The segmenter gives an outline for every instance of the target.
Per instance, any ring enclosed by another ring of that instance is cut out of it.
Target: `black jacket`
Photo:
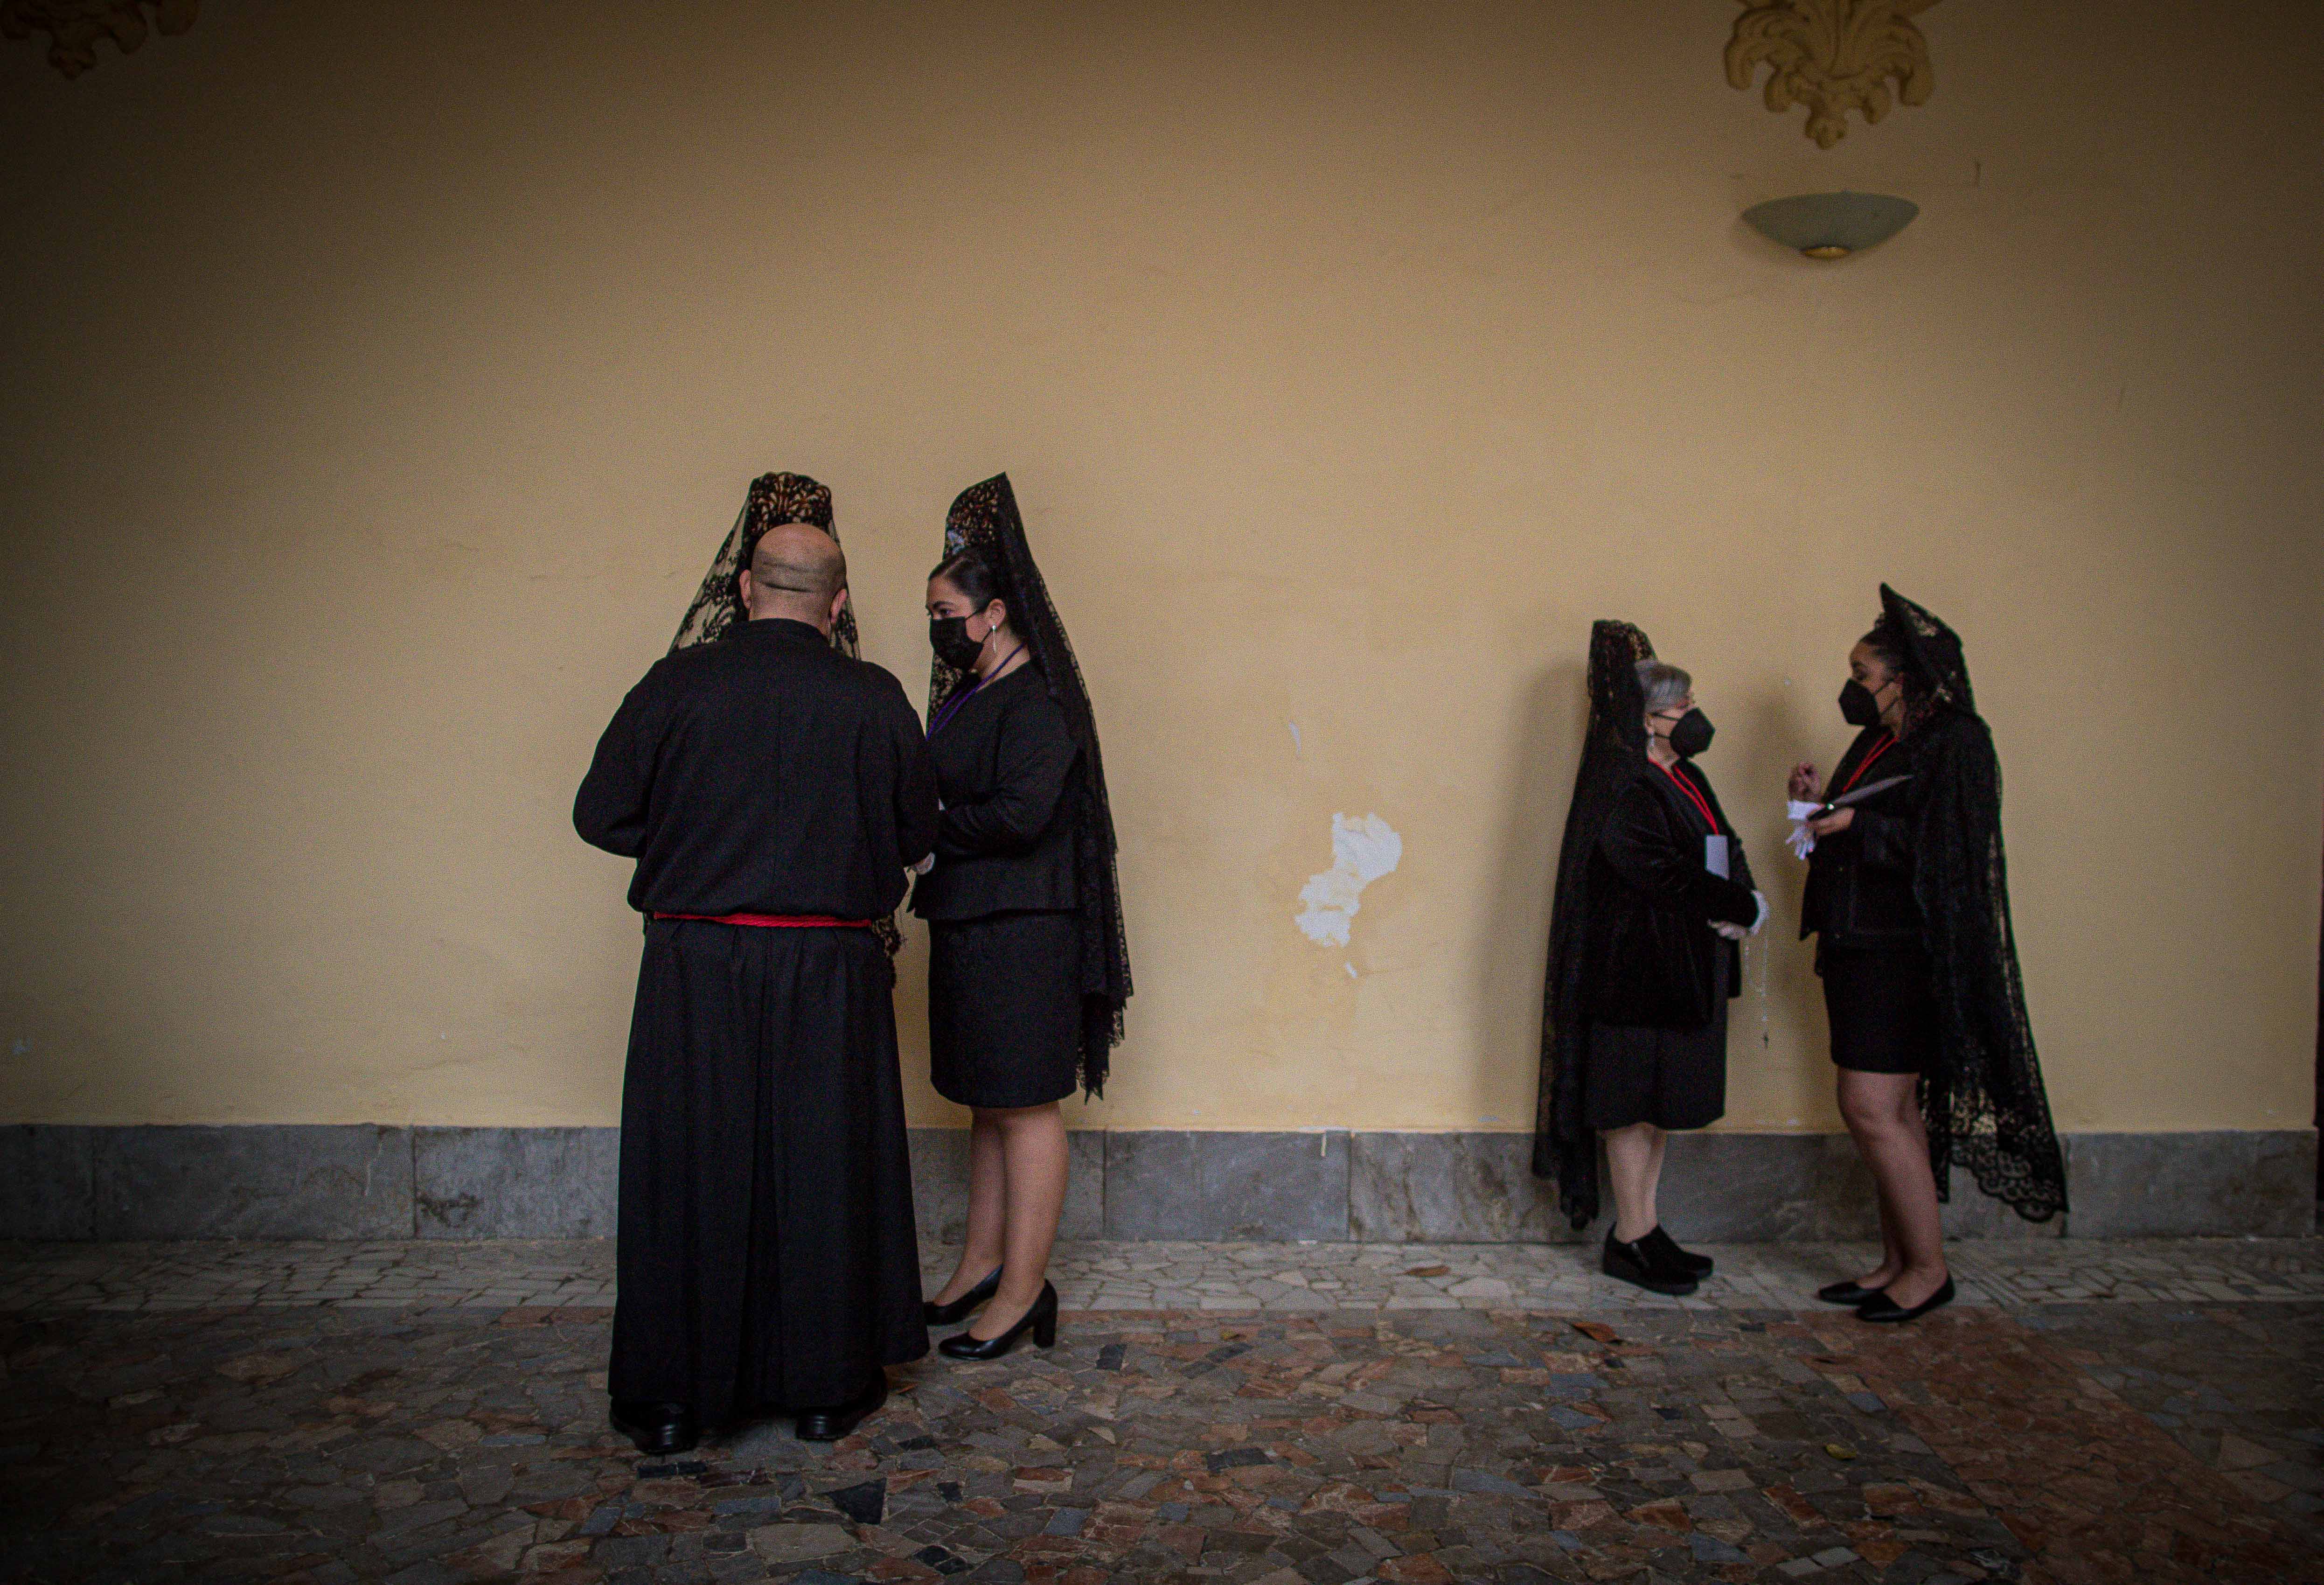
[[[930,921],[959,921],[1010,911],[1072,910],[1080,905],[1071,802],[1066,795],[1079,751],[1062,712],[1036,667],[1028,664],[973,693],[928,739],[943,807],[936,846],[936,867],[914,887],[912,912]]]
[[[936,827],[936,783],[918,721],[896,678],[878,666],[839,654],[811,625],[770,618],[740,625],[716,641],[680,650],[658,662],[627,696],[603,736],[574,806],[574,826],[587,842],[638,861],[628,900],[641,912],[721,915],[745,912],[867,920],[889,916],[905,894],[905,867],[930,851]]]
[[[1591,1015],[1599,1023],[1633,1026],[1698,1029],[1712,1017],[1717,952],[1730,953],[1729,996],[1740,993],[1739,950],[1711,929],[1712,920],[1748,926],[1757,920],[1757,905],[1748,863],[1706,776],[1690,762],[1680,767],[1709,803],[1720,832],[1729,838],[1730,879],[1715,875],[1705,866],[1706,827],[1701,815],[1666,773],[1655,765],[1631,779],[1619,793],[1592,856],[1590,946]]]
[[[1802,936],[1819,932],[1819,950],[1910,950],[1923,945],[1922,913],[1914,896],[1914,831],[1925,784],[1918,775],[1899,786],[1889,788],[1858,805],[1849,830],[1819,840],[1810,856],[1810,870],[1803,904]],[[1863,773],[1859,786],[1914,772],[1916,738],[1907,738],[1885,751]],[[1858,767],[1888,734],[1877,726],[1862,732],[1835,768],[1826,793],[1839,796]]]

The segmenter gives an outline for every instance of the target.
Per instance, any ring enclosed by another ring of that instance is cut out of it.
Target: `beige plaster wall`
[[[1886,576],[1961,628],[2004,757],[2024,973],[2062,1127],[2297,1126],[2309,1121],[2324,777],[2324,350],[2316,8],[1951,0],[1927,14],[1938,94],[1825,153],[1720,78],[1725,0],[1426,5],[217,5],[190,32],[65,83],[26,44],[0,44],[0,1117],[25,1121],[613,1121],[637,936],[621,865],[571,835],[568,801],[604,719],[664,643],[753,472],[799,468],[835,486],[872,657],[925,686],[918,587],[954,490],[1005,467],[1088,671],[1107,735],[1139,991],[1114,1085],[1077,1126],[1495,1127],[1529,1122],[1550,876],[1575,756],[1587,623],[1626,616],[1697,675],[1721,736],[1708,760],[1776,904],[1734,1025],[1730,1128],[1831,1127],[1821,1009],[1795,926],[1800,872],[1778,845],[1783,765],[1838,752],[1840,663]],[[1912,196],[1924,215],[1886,249],[1831,267],[1779,253],[1735,219],[1757,199],[1846,185]],[[1367,890],[1347,950],[1313,945],[1292,922],[1339,814],[1378,814],[1403,837],[1401,867]],[[925,1088],[918,947],[898,998],[918,1118],[950,1117]]]

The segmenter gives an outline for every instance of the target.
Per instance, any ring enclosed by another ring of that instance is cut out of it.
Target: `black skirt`
[[[1830,1027],[1831,1061],[1843,1070],[1882,1074],[1920,1074],[1933,1065],[1937,1052],[1938,1013],[1929,959],[1923,951],[1834,950],[1821,953],[1820,965]]]
[[[1724,1113],[1729,954],[1714,951],[1713,1015],[1703,1025],[1691,1030],[1592,1023],[1588,1032],[1583,1090],[1583,1125],[1591,1130],[1609,1130],[1647,1122],[1665,1130],[1697,1130],[1719,1119]]]
[[[1082,1028],[1079,915],[1070,911],[1006,912],[968,920],[930,922],[929,1018],[932,1083],[939,1094],[956,1104],[986,1109],[1044,1105],[1071,1096],[1078,1082]]]

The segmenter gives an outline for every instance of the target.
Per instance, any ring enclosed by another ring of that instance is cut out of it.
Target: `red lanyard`
[[[1896,738],[1891,734],[1885,737],[1866,757],[1857,767],[1836,796],[1844,794],[1854,787],[1874,763],[1895,744]]]
[[[1713,836],[1720,833],[1720,824],[1713,813],[1708,802],[1692,783],[1690,779],[1680,775],[1674,768],[1659,766],[1700,813]]]

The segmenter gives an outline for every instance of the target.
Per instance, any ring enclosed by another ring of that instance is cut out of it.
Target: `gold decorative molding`
[[[1936,0],[1738,0],[1745,7],[1724,52],[1728,79],[1737,90],[1749,88],[1762,61],[1771,68],[1764,96],[1768,110],[1781,114],[1798,103],[1809,107],[1805,134],[1827,150],[1847,134],[1847,113],[1853,108],[1869,124],[1881,121],[1897,101],[1915,107],[1927,101],[1934,85],[1926,38],[1909,18],[1928,8]]]
[[[194,24],[198,10],[198,0],[0,0],[0,34],[13,40],[25,40],[37,31],[49,37],[48,60],[69,79],[97,65],[97,42],[108,36],[124,54],[134,51],[143,44],[148,33],[147,9],[153,11],[152,27],[167,37],[183,33]]]

